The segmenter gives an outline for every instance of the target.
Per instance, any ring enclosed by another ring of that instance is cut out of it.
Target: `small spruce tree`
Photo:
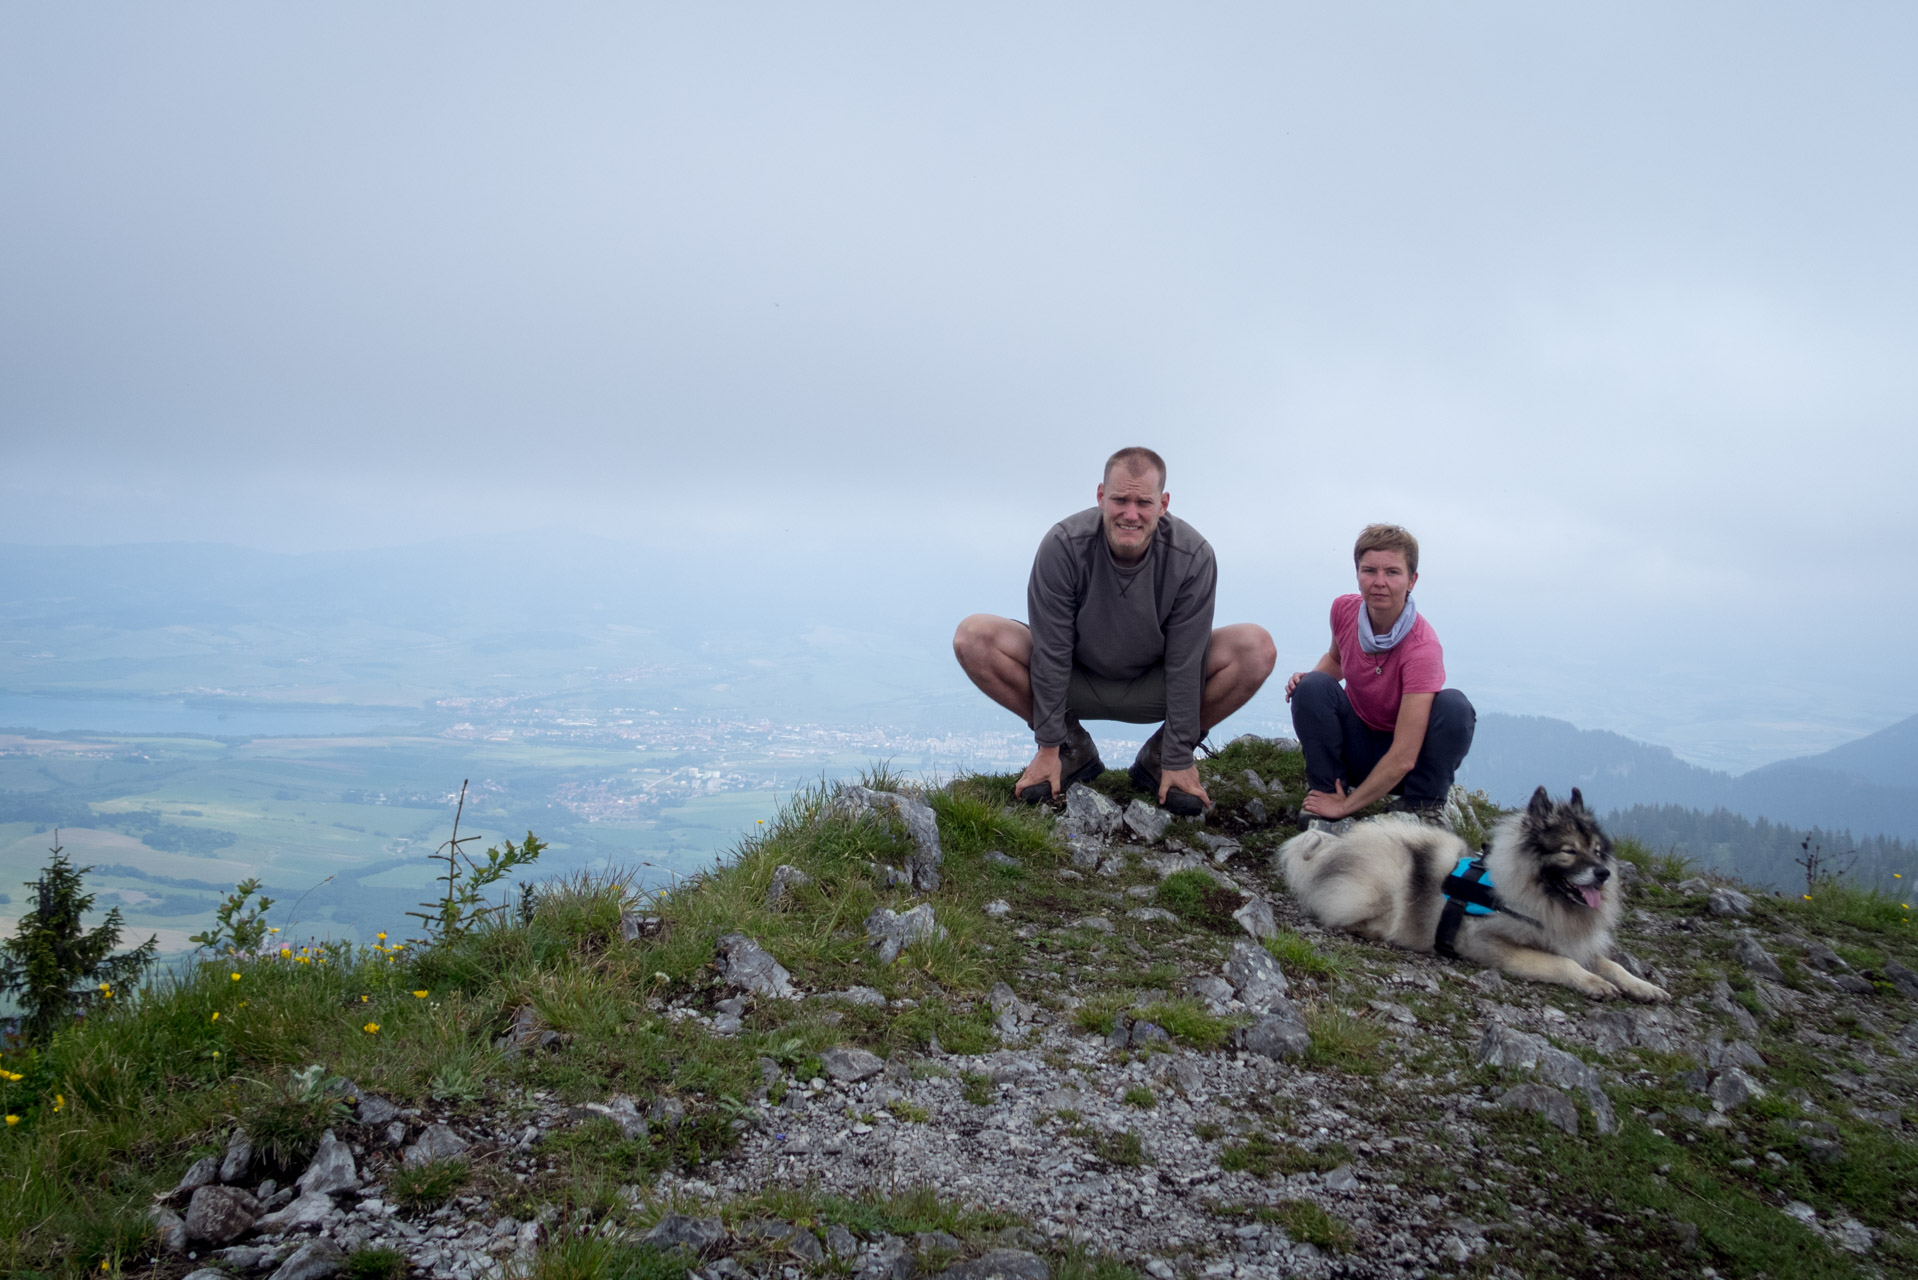
[[[57,830],[51,860],[39,879],[30,883],[32,908],[21,918],[14,937],[0,943],[0,991],[15,997],[23,1012],[21,1033],[28,1042],[43,1042],[75,1015],[85,1012],[139,974],[152,960],[157,950],[157,936],[124,955],[113,956],[122,932],[122,914],[117,906],[90,932],[83,928],[83,915],[92,908],[96,895],[82,892],[82,878],[92,867],[73,868],[58,842]]]

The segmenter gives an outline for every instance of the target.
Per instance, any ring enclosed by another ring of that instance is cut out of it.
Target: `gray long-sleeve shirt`
[[[1161,516],[1146,556],[1138,565],[1124,569],[1111,558],[1099,507],[1074,514],[1049,529],[1035,557],[1028,587],[1028,609],[1034,644],[1030,668],[1035,739],[1043,747],[1064,742],[1068,689],[1074,664],[1109,679],[1135,679],[1160,663],[1165,664],[1167,713],[1160,765],[1169,771],[1190,767],[1201,733],[1200,715],[1206,657],[1213,625],[1217,565],[1210,545],[1190,524],[1168,514]]]

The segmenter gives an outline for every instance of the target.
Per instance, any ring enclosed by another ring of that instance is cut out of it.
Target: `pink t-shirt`
[[[1440,692],[1445,686],[1441,644],[1424,616],[1420,615],[1402,641],[1386,653],[1370,654],[1363,652],[1358,639],[1359,614],[1364,605],[1360,594],[1347,594],[1334,600],[1330,613],[1331,628],[1341,663],[1346,691],[1355,712],[1368,726],[1388,732],[1394,730],[1403,694]]]

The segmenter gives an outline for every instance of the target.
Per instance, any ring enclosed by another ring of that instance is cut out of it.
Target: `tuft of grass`
[[[467,1184],[471,1177],[471,1168],[465,1160],[453,1159],[430,1162],[412,1167],[402,1167],[394,1172],[389,1182],[389,1194],[402,1210],[414,1214],[430,1211],[443,1205]]]
[[[997,1098],[996,1086],[988,1075],[979,1072],[967,1071],[960,1076],[960,1091],[963,1098],[972,1105],[984,1106],[992,1104]]]
[[[1194,868],[1173,873],[1162,881],[1158,889],[1158,903],[1191,924],[1217,932],[1228,933],[1237,931],[1239,927],[1231,915],[1243,904],[1243,897],[1220,885],[1204,870]]]
[[[1203,1050],[1213,1050],[1222,1047],[1230,1037],[1234,1024],[1227,1019],[1211,1014],[1197,997],[1180,997],[1156,1003],[1139,1010],[1138,1017],[1159,1025],[1177,1040]]]
[[[1147,1163],[1142,1140],[1135,1131],[1114,1132],[1100,1131],[1089,1136],[1087,1142],[1092,1154],[1098,1159],[1107,1164],[1120,1167],[1138,1167]]]
[[[343,1280],[405,1280],[410,1268],[406,1256],[401,1250],[388,1247],[360,1249],[348,1254],[339,1273]]]
[[[1306,1201],[1283,1201],[1273,1206],[1261,1209],[1258,1216],[1281,1225],[1292,1240],[1313,1245],[1328,1252],[1341,1253],[1351,1250],[1355,1238],[1351,1227],[1316,1204]]]
[[[1912,913],[1904,900],[1875,887],[1860,886],[1844,881],[1824,881],[1809,895],[1786,895],[1783,903],[1786,913],[1798,918],[1800,928],[1829,929],[1834,925],[1843,925],[1860,931],[1885,934],[1911,939],[1918,936],[1911,924]]]
[[[895,1099],[886,1109],[898,1120],[906,1123],[921,1124],[928,1123],[932,1115],[928,1108],[905,1099]]]
[[[1384,1031],[1374,1023],[1337,1008],[1323,1008],[1307,1012],[1306,1021],[1311,1041],[1305,1060],[1314,1066],[1342,1070],[1356,1074],[1376,1074],[1383,1067],[1376,1052],[1384,1037]]]
[[[1150,1088],[1140,1085],[1135,1085],[1126,1089],[1121,1097],[1125,1104],[1143,1110],[1153,1109],[1156,1105],[1156,1097]]]
[[[1129,1007],[1129,1001],[1124,995],[1104,994],[1088,1000],[1073,1011],[1073,1022],[1078,1029],[1102,1036],[1110,1036],[1116,1027],[1119,1014]]]
[[[1264,1133],[1255,1133],[1242,1142],[1230,1144],[1221,1150],[1219,1157],[1220,1168],[1227,1172],[1247,1172],[1262,1178],[1308,1172],[1325,1172],[1343,1162],[1347,1154],[1344,1148],[1336,1146],[1311,1151],[1292,1143],[1273,1139]]]
[[[682,1253],[661,1251],[649,1246],[596,1235],[566,1235],[540,1250],[523,1273],[524,1280],[683,1280],[688,1271],[686,1258]]]
[[[1341,955],[1322,950],[1300,935],[1289,930],[1279,930],[1275,935],[1264,940],[1264,946],[1289,976],[1329,980],[1343,977],[1351,968],[1350,961]]]
[[[1214,1141],[1223,1136],[1224,1132],[1223,1126],[1215,1122],[1203,1121],[1194,1124],[1191,1129],[1194,1136],[1206,1141]]]

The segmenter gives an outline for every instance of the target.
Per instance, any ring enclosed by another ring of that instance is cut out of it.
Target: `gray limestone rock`
[[[1258,797],[1254,797],[1248,801],[1244,807],[1247,820],[1256,826],[1264,826],[1270,820],[1264,800]]]
[[[1132,1024],[1129,1037],[1130,1044],[1134,1046],[1169,1043],[1170,1035],[1165,1029],[1152,1022],[1141,1020]]]
[[[1593,1109],[1595,1126],[1601,1134],[1616,1130],[1615,1112],[1596,1069],[1572,1055],[1551,1045],[1541,1037],[1494,1023],[1488,1027],[1480,1042],[1475,1057],[1476,1065],[1530,1071],[1543,1083],[1583,1093]]]
[[[1249,789],[1258,794],[1265,794],[1268,790],[1268,785],[1255,770],[1248,768],[1242,772],[1242,777]]]
[[[1093,915],[1080,918],[1074,922],[1074,927],[1090,930],[1106,934],[1114,933],[1114,927],[1109,919],[1102,916]]]
[[[717,946],[720,976],[728,984],[769,998],[786,999],[799,998],[791,984],[789,972],[768,952],[756,942],[742,933],[732,933],[720,937]]]
[[[824,1250],[817,1236],[807,1229],[799,1229],[794,1231],[787,1244],[788,1252],[814,1267],[820,1266],[825,1260]]]
[[[1300,1058],[1309,1051],[1311,1039],[1303,1020],[1282,996],[1275,998],[1288,1007],[1283,1011],[1266,1013],[1251,1026],[1243,1029],[1236,1037],[1240,1046],[1248,1052],[1276,1060]]]
[[[585,1103],[577,1109],[587,1117],[597,1116],[613,1121],[621,1131],[622,1136],[629,1139],[643,1137],[648,1131],[646,1120],[641,1114],[634,1099],[630,1095],[614,1094],[604,1103]]]
[[[842,991],[819,993],[813,998],[833,1000],[838,1002],[864,1006],[883,1007],[888,1003],[883,993],[869,986],[855,985]]]
[[[1750,936],[1740,937],[1734,949],[1734,956],[1751,974],[1778,982],[1783,981],[1784,976],[1782,970],[1773,957]]]
[[[1208,851],[1214,864],[1222,864],[1240,852],[1242,847],[1237,840],[1204,831],[1198,833],[1197,839]]]
[[[330,1195],[316,1193],[301,1196],[273,1212],[258,1219],[253,1225],[259,1232],[282,1234],[305,1227],[318,1226],[336,1211]]]
[[[1712,1037],[1701,1047],[1699,1056],[1708,1067],[1723,1068],[1736,1066],[1762,1070],[1767,1064],[1754,1047],[1740,1039],[1725,1043],[1717,1037]]]
[[[660,1249],[686,1248],[697,1254],[702,1254],[728,1237],[720,1218],[695,1218],[670,1212],[663,1217],[642,1239]]]
[[[188,1273],[182,1280],[230,1280],[229,1273],[219,1268],[210,1267],[196,1269]]]
[[[1219,1015],[1226,1012],[1235,996],[1233,986],[1223,978],[1207,975],[1192,978],[1187,984],[1188,992],[1206,1002],[1209,1011]]]
[[[962,1242],[950,1234],[942,1230],[916,1232],[914,1236],[914,1247],[920,1254],[935,1253],[957,1254],[963,1250]]]
[[[383,1127],[399,1117],[400,1108],[388,1100],[376,1095],[364,1094],[361,1098],[356,1111],[358,1122],[372,1128]]]
[[[1279,932],[1270,904],[1259,898],[1254,897],[1241,906],[1232,916],[1254,939],[1263,940],[1274,936]]]
[[[1359,1181],[1356,1169],[1349,1163],[1343,1163],[1326,1172],[1321,1179],[1321,1185],[1326,1189],[1332,1191],[1343,1191],[1355,1188]]]
[[[880,1238],[873,1249],[860,1258],[854,1273],[861,1280],[910,1280],[917,1270],[917,1260],[907,1242],[899,1237],[887,1235]]]
[[[1224,966],[1224,976],[1236,992],[1238,999],[1254,1012],[1266,1011],[1287,994],[1289,983],[1281,967],[1271,953],[1257,943],[1242,939],[1235,942]]]
[[[1827,979],[1833,986],[1850,994],[1861,995],[1875,995],[1875,989],[1869,980],[1852,973],[1836,973],[1827,975]]]
[[[1171,814],[1165,810],[1136,798],[1130,802],[1123,814],[1124,825],[1138,838],[1146,843],[1156,843],[1163,838],[1171,820]]]
[[[1868,1253],[1875,1246],[1877,1234],[1874,1230],[1853,1217],[1846,1217],[1832,1224],[1828,1231],[1829,1237],[1841,1249],[1856,1254]]]
[[[1002,918],[1011,913],[1010,903],[1003,899],[993,899],[985,904],[983,909],[986,915],[995,919]]]
[[[946,929],[937,923],[931,903],[922,903],[905,912],[898,913],[884,907],[876,908],[864,922],[867,936],[877,951],[877,960],[882,966],[895,962],[904,948],[916,943],[946,936]]]
[[[185,1196],[201,1187],[214,1183],[218,1180],[222,1159],[216,1156],[209,1156],[196,1161],[186,1172],[167,1198],[173,1199]]]
[[[849,1260],[857,1253],[859,1245],[856,1237],[842,1224],[834,1223],[827,1228],[825,1244],[828,1252],[838,1259]]]
[[[1498,1105],[1505,1109],[1529,1111],[1539,1115],[1566,1133],[1576,1136],[1579,1126],[1577,1110],[1570,1098],[1558,1090],[1542,1084],[1516,1085],[1498,1097]]]
[[[1828,972],[1842,972],[1848,970],[1850,966],[1827,945],[1816,941],[1809,941],[1804,944],[1807,957],[1813,965]]]
[[[261,1245],[240,1245],[219,1250],[214,1254],[231,1268],[241,1271],[253,1271],[264,1270],[277,1265],[278,1259],[273,1248]]]
[[[237,1184],[245,1179],[251,1167],[253,1150],[251,1141],[243,1128],[235,1127],[220,1165],[219,1181],[229,1184]]]
[[[1896,987],[1900,993],[1909,998],[1918,999],[1918,974],[1906,966],[1894,960],[1888,960],[1882,967],[1881,971],[1886,979]]]
[[[1062,834],[1083,836],[1102,841],[1117,835],[1124,825],[1124,813],[1113,801],[1082,783],[1074,783],[1067,791],[1064,817],[1059,825]]]
[[[775,910],[781,906],[789,892],[794,888],[811,884],[813,879],[801,869],[787,864],[780,864],[775,868],[764,903],[768,910]]]
[[[1096,870],[1106,854],[1106,845],[1099,838],[1073,833],[1065,837],[1069,858],[1074,867],[1084,871]]]
[[[356,1184],[356,1168],[351,1148],[336,1137],[331,1129],[325,1131],[311,1162],[295,1183],[303,1194],[330,1194],[350,1189]]]
[[[470,1144],[449,1126],[436,1123],[427,1127],[414,1144],[404,1149],[402,1158],[405,1168],[415,1168],[435,1161],[459,1158],[468,1150]]]
[[[345,1266],[346,1254],[338,1245],[323,1236],[306,1243],[288,1257],[272,1275],[271,1280],[324,1280],[338,1273]]]
[[[897,818],[905,827],[915,847],[907,867],[913,886],[923,892],[931,892],[939,887],[943,856],[936,816],[928,804],[910,797],[847,784],[840,789],[833,806],[835,811],[854,818],[870,814],[885,819]]]
[[[1799,1139],[1808,1158],[1819,1163],[1835,1164],[1843,1162],[1848,1155],[1841,1143],[1830,1139],[1808,1135]]]
[[[153,1224],[163,1250],[170,1253],[185,1253],[188,1246],[188,1233],[181,1217],[163,1205],[156,1205],[148,1210],[148,1216]]]
[[[1008,868],[1018,868],[1023,865],[1020,860],[999,850],[990,850],[984,856],[984,861],[989,865]]]
[[[1129,910],[1126,914],[1128,918],[1142,922],[1176,924],[1179,917],[1166,909],[1154,906],[1147,906]]]
[[[216,1244],[225,1244],[252,1228],[259,1217],[259,1203],[247,1192],[240,1189],[209,1184],[194,1189],[184,1219],[185,1231],[190,1238]]]
[[[1712,1101],[1715,1111],[1726,1112],[1735,1109],[1754,1097],[1762,1097],[1767,1092],[1758,1082],[1740,1068],[1730,1067],[1720,1072],[1710,1082],[1705,1091]]]
[[[660,1096],[654,1100],[647,1110],[648,1123],[670,1131],[675,1131],[680,1128],[686,1117],[685,1105],[676,1098],[669,1096]]]
[[[1049,1265],[1037,1255],[1025,1250],[1003,1248],[991,1250],[977,1259],[956,1264],[940,1274],[939,1280],[1050,1280]]]
[[[1709,892],[1707,906],[1709,914],[1719,917],[1741,917],[1750,914],[1753,904],[1749,896],[1727,886],[1714,886]]]
[[[829,1078],[842,1083],[855,1083],[864,1081],[880,1074],[886,1068],[883,1060],[866,1050],[856,1047],[840,1046],[826,1050],[820,1057]]]

